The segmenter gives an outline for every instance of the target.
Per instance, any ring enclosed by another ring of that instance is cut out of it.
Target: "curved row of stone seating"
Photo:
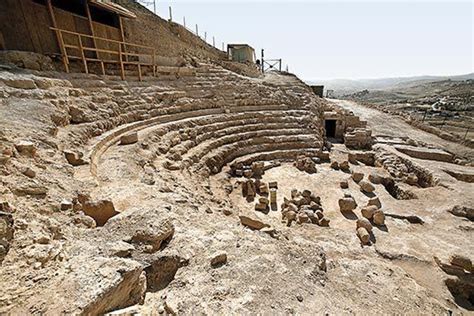
[[[242,156],[237,158],[230,163],[230,167],[234,168],[239,165],[250,165],[254,162],[259,161],[264,161],[281,160],[290,161],[295,160],[297,156],[304,155],[312,157],[317,157],[321,154],[321,149],[303,148],[305,149],[288,149],[268,151],[253,153]]]
[[[289,159],[303,153],[316,154],[322,146],[320,132],[312,127],[318,113],[314,113],[314,100],[307,96],[306,87],[302,85],[282,89],[280,84],[243,77],[215,67],[207,69],[197,68],[195,75],[172,80],[156,78],[152,78],[145,81],[120,81],[92,78],[85,88],[73,93],[72,97],[98,109],[91,112],[92,118],[69,126],[65,129],[72,143],[80,146],[95,138],[88,150],[92,174],[96,171],[102,153],[126,133],[142,131],[140,141],[157,154],[157,160],[170,169],[188,168],[192,170],[204,169],[208,172],[218,172],[225,164],[243,156],[260,157],[264,160],[269,159]]]
[[[198,144],[212,138],[221,137],[230,134],[246,131],[265,129],[288,128],[296,128],[309,123],[310,119],[307,112],[303,111],[293,111],[289,112],[276,111],[262,112],[244,112],[208,117],[203,117],[192,120],[181,122],[177,122],[171,126],[162,127],[156,134],[163,135],[159,138],[162,146],[160,153],[166,153],[170,150],[172,146],[165,146],[168,144],[181,144],[180,140],[187,141],[192,141]],[[176,140],[175,140],[177,135],[180,139]],[[178,150],[180,154],[185,153]]]
[[[301,128],[289,129],[281,128],[274,130],[268,130],[264,125],[261,130],[249,132],[238,133],[214,138],[206,142],[202,143],[193,150],[182,157],[183,160],[188,161],[188,160],[196,163],[209,153],[221,147],[239,142],[239,141],[248,140],[256,141],[261,140],[270,142],[279,137],[290,137],[296,135],[304,136],[309,136],[313,134],[308,128]]]
[[[237,142],[217,148],[203,157],[199,163],[193,166],[194,170],[198,170],[206,167],[212,173],[217,173],[221,170],[223,166],[239,157],[255,153],[272,151],[277,150],[306,149],[304,150],[318,150],[322,144],[316,136],[312,135],[292,135],[288,136],[266,137],[255,138]],[[186,166],[186,162],[182,163]]]
[[[207,153],[219,147],[242,140],[268,136],[295,135],[311,135],[315,132],[309,128],[311,121],[310,112],[298,110],[283,111],[273,110],[272,111],[258,112],[253,111],[227,114],[219,114],[178,121],[158,126],[154,131],[149,132],[147,139],[150,143],[155,144],[157,152],[174,161],[187,160],[195,163]]]

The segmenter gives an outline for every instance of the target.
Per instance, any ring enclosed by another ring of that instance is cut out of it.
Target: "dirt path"
[[[417,141],[421,141],[444,149],[457,155],[465,157],[474,160],[474,150],[462,145],[451,142],[432,134],[413,127],[399,118],[371,108],[366,107],[353,101],[331,99],[330,101],[348,110],[353,111],[355,115],[368,122],[368,126],[372,129],[374,136],[408,137],[409,137]]]

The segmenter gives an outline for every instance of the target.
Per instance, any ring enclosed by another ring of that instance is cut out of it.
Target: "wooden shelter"
[[[114,3],[108,1],[92,0],[1,0],[0,4],[0,30],[4,43],[4,49],[13,50],[31,51],[43,54],[60,54],[60,49],[56,35],[50,28],[52,27],[68,31],[111,39],[124,41],[122,30],[122,18],[135,18],[134,14],[126,9]]]
[[[124,77],[124,66],[131,64],[136,65],[141,80],[141,66],[152,66],[155,74],[155,53],[152,47],[137,45],[128,42],[125,37],[123,23],[125,19],[132,19],[136,18],[135,14],[123,7],[109,0],[0,0],[0,49],[28,51],[49,55],[61,57],[66,71],[69,71],[69,65],[72,60],[82,61],[85,73],[89,72],[88,63],[99,63],[105,75],[105,64],[116,64],[120,66],[122,78]]]

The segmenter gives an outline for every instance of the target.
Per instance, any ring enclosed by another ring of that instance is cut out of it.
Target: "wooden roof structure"
[[[114,13],[123,17],[130,18],[136,18],[136,15],[127,9],[121,6],[120,5],[109,0],[88,0],[89,4],[103,9]]]

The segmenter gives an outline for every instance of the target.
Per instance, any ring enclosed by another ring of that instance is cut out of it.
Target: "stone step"
[[[202,161],[191,168],[195,170],[206,167],[213,173],[218,173],[224,165],[234,160],[239,157],[255,153],[272,151],[277,150],[306,149],[318,149],[322,147],[322,143],[315,137],[303,139],[300,137],[289,137],[271,138],[271,137],[235,143],[230,146],[221,147],[219,150],[209,154],[201,160]],[[186,167],[186,162],[182,164]]]
[[[279,150],[260,152],[254,153],[240,157],[231,162],[230,166],[241,164],[245,165],[249,165],[256,161],[272,161],[270,160],[290,161],[294,160],[298,155],[317,156],[320,154],[321,150],[320,148],[313,148],[315,149],[307,148],[303,148],[305,149]]]
[[[296,135],[303,137],[304,136],[313,136],[312,132],[308,129],[304,128],[298,128],[290,129],[280,126],[280,128],[272,130],[265,129],[249,132],[245,132],[228,135],[220,137],[212,138],[205,142],[199,144],[187,152],[183,157],[183,159],[187,159],[192,161],[197,162],[209,153],[223,146],[229,146],[236,143],[250,142],[267,142],[276,137],[288,137]],[[262,128],[266,128],[263,125]]]
[[[247,112],[212,116],[193,119],[180,122],[173,122],[159,128],[154,133],[150,133],[149,138],[156,139],[152,142],[158,141],[162,144],[169,144],[175,142],[177,147],[182,144],[181,148],[185,150],[208,139],[222,137],[227,135],[245,131],[284,128],[297,128],[307,126],[311,122],[306,111],[291,111],[287,112],[277,111],[271,111],[266,113],[254,112]],[[180,140],[177,144],[174,138],[179,135],[178,130],[184,134],[183,140],[187,140],[183,145]],[[194,141],[188,140],[188,134],[191,130],[197,135]],[[166,153],[175,146],[171,146],[166,150],[161,150]]]

